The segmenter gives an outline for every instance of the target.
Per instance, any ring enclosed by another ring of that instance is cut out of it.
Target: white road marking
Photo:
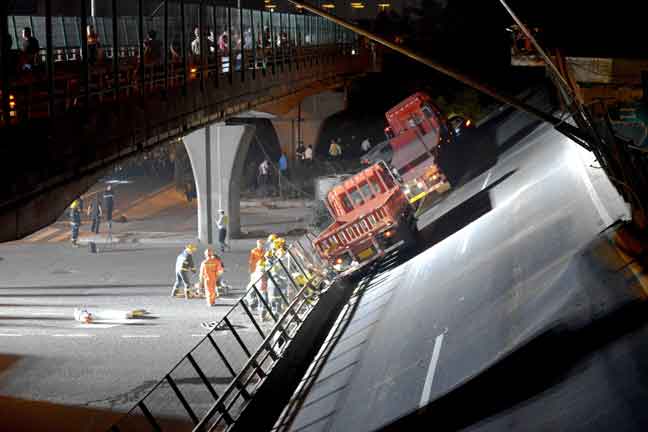
[[[62,316],[69,315],[68,313],[62,312],[24,312],[25,315],[39,316],[43,315],[44,316]]]
[[[23,336],[22,334],[4,333],[0,333],[0,337],[18,337]]]
[[[66,337],[83,338],[94,337],[93,335],[84,333],[73,333],[71,334],[53,334],[50,336],[55,337]]]
[[[423,388],[423,390],[419,404],[419,407],[422,407],[429,403],[430,393],[431,395],[431,389],[436,369],[443,340],[444,336],[443,332],[436,337],[433,349],[432,357],[428,369],[427,374]]]
[[[158,335],[147,335],[141,334],[143,335],[123,335],[120,337],[125,338],[159,338],[162,336]]]
[[[489,172],[481,188],[481,190],[485,190],[484,189],[488,183],[491,177],[492,173],[492,171],[489,171]]]
[[[580,147],[576,147],[571,151],[576,152],[579,163],[576,164],[581,177],[589,195],[597,211],[603,222],[604,227],[612,224],[613,221],[602,202],[592,183],[585,167],[588,162],[584,160],[583,153],[592,154],[580,149]]]
[[[100,329],[104,329],[116,327],[121,326],[121,324],[110,324],[94,323],[91,323],[87,324],[81,324],[74,326],[77,328],[82,328],[89,329],[87,328]]]
[[[466,228],[465,228],[463,241],[462,244],[460,252],[461,256],[462,255],[466,252],[467,246],[472,233],[472,227],[470,226]]]

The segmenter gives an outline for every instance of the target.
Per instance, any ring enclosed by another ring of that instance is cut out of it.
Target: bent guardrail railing
[[[310,246],[309,235],[289,246],[284,256],[271,262],[268,269],[248,287],[244,294],[209,333],[199,342],[119,421],[109,429],[113,432],[156,430],[211,430],[218,425],[231,425],[246,402],[252,398],[256,389],[263,381],[299,329],[301,323],[317,303],[326,275],[321,271],[322,263]]]

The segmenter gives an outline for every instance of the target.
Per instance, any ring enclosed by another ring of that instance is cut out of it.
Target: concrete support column
[[[229,217],[229,225],[228,236],[232,238],[240,237],[240,185],[245,157],[251,141],[253,137],[254,127],[247,125],[238,125],[230,126],[223,123],[216,123],[191,133],[183,138],[190,159],[195,180],[198,203],[198,237],[201,242],[211,245],[217,241],[217,231],[216,222],[219,210],[224,209]]]

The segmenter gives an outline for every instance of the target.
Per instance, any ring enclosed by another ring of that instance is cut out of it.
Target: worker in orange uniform
[[[205,260],[201,263],[200,272],[200,279],[205,290],[205,296],[208,307],[215,306],[215,301],[218,296],[218,284],[220,277],[224,270],[222,262],[220,258],[216,256],[211,248],[208,248],[205,252]]]
[[[257,240],[256,247],[250,250],[248,262],[249,266],[250,280],[248,285],[248,289],[259,279],[259,275],[257,271],[257,265],[259,261],[263,259],[264,255],[264,240]],[[247,300],[247,302],[250,307],[254,309],[258,307],[258,299],[256,294],[254,290],[250,288]]]

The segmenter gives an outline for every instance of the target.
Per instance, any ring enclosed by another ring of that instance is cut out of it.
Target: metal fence
[[[325,51],[338,54],[354,52],[358,42],[357,35],[320,17],[307,14],[277,13],[266,11],[219,6],[208,3],[187,3],[182,0],[166,0],[155,15],[145,16],[142,12],[150,7],[150,2],[140,0],[139,15],[124,15],[115,1],[111,16],[27,16],[13,15],[1,16],[4,9],[0,7],[0,126],[31,118],[56,116],[73,109],[85,110],[89,107],[158,89],[187,86],[188,81],[212,78],[218,82],[219,75],[226,75],[225,81],[232,81],[234,74],[251,79],[276,71],[298,67],[305,62],[317,63]],[[39,41],[40,51],[32,56],[20,51],[24,27],[31,27],[33,36]],[[89,25],[93,27],[95,36],[88,38]]]
[[[310,238],[307,236],[292,244],[281,258],[269,260],[265,271],[251,281],[245,293],[208,334],[192,349],[117,423],[109,429],[114,432],[151,430],[196,431],[210,431],[233,424],[246,402],[252,398],[257,387],[261,385],[312,309],[316,306],[322,289],[327,286],[326,275],[322,273],[323,264],[310,245]]]

